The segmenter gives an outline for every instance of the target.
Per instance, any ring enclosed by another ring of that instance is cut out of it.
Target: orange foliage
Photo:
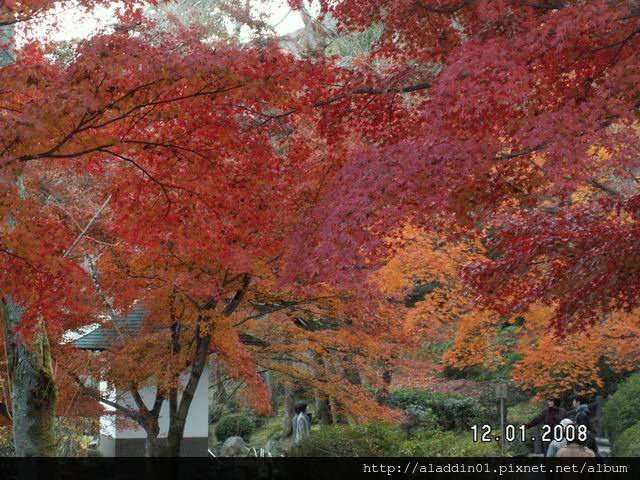
[[[637,368],[640,362],[640,312],[615,312],[589,329],[569,332],[563,337],[558,337],[551,328],[554,306],[534,304],[519,317],[506,318],[486,309],[479,308],[467,294],[458,274],[466,263],[477,260],[486,254],[480,242],[447,240],[411,227],[405,227],[392,245],[394,253],[376,276],[379,287],[386,296],[398,299],[411,293],[415,286],[433,283],[438,285],[434,290],[414,300],[415,305],[404,312],[404,329],[417,343],[453,341],[451,345],[442,355],[440,368],[463,370],[472,367],[481,367],[493,372],[505,365],[506,353],[516,360],[509,369],[510,379],[522,389],[533,392],[538,399],[551,395],[561,395],[576,392],[591,394],[603,387],[602,366],[607,365],[616,372]]]

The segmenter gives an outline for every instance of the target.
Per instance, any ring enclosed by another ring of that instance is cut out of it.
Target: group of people
[[[574,419],[570,418],[565,409],[561,408],[559,398],[549,398],[547,407],[536,417],[524,426],[528,429],[540,425],[547,425],[553,433],[556,426],[561,425],[564,433],[569,428],[575,428],[574,435],[564,435],[563,439],[555,438],[551,441],[542,441],[543,452],[547,458],[560,457],[599,457],[597,444],[590,420],[590,408],[584,396],[578,395],[571,400],[575,411]],[[579,426],[584,426],[587,433],[586,437],[577,434]]]

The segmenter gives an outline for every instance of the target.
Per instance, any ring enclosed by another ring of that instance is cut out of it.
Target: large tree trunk
[[[145,453],[146,457],[151,458],[160,457],[161,451],[158,439],[159,428],[157,422],[153,425],[142,425],[146,432],[145,447]]]
[[[53,377],[51,355],[45,328],[43,323],[39,324],[30,345],[25,345],[15,332],[15,327],[20,323],[21,310],[7,299],[0,298],[0,321],[4,339],[11,396],[14,444],[16,456],[56,456],[56,443],[54,427],[56,416],[56,389]],[[13,25],[0,27],[0,67],[14,62],[15,41]],[[27,196],[18,181],[18,187],[21,198]]]
[[[29,346],[25,344],[14,330],[20,321],[21,315],[19,308],[9,302],[0,300],[0,314],[7,356],[10,382],[13,420],[13,433],[16,456],[56,456],[56,441],[54,428],[56,416],[57,394],[53,376],[51,354],[44,324],[42,322],[37,326]]]

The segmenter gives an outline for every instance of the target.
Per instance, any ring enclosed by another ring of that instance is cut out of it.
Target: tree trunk
[[[343,358],[344,365],[343,370],[343,375],[351,384],[356,385],[362,385],[362,381],[359,370],[349,364],[352,362],[352,355],[345,355]]]
[[[314,391],[316,416],[319,425],[328,425],[332,424],[332,415],[329,397],[316,388]],[[315,354],[314,357],[315,361],[319,367],[328,369],[328,363],[324,357],[319,354]],[[317,377],[322,374],[316,370],[315,376]]]
[[[326,395],[324,395],[317,389],[315,389],[315,401],[316,415],[319,425],[328,425],[332,424],[332,418],[331,407],[329,399]]]
[[[387,398],[389,391],[391,385],[393,372],[390,360],[385,360],[382,366],[382,370],[381,377],[382,383],[381,387],[376,394],[376,398],[378,402],[383,402]]]
[[[216,401],[219,403],[225,403],[228,397],[224,383],[225,375],[225,370],[224,366],[221,362],[215,361],[213,365],[214,379],[216,387]]]
[[[15,330],[20,321],[21,315],[19,307],[0,299],[0,322],[2,323],[11,389],[11,396],[13,420],[13,433],[16,456],[56,456],[56,441],[54,428],[56,419],[57,393],[53,376],[51,354],[45,327],[42,322],[37,326],[30,345],[25,345]]]
[[[188,413],[201,377],[208,360],[209,348],[212,338],[211,330],[203,336],[198,325],[194,338],[196,342],[196,350],[188,380],[176,408],[175,403],[169,422],[169,428],[166,447],[162,453],[166,456],[179,457]],[[223,316],[230,316],[240,304],[249,285],[251,277],[247,274],[243,274],[240,288],[236,292],[233,298],[227,303],[222,311]],[[216,305],[213,299],[200,308],[204,312]],[[211,320],[206,313],[201,313],[199,320],[205,324]],[[174,402],[178,399],[174,397]]]
[[[9,299],[0,298],[0,323],[3,332],[11,396],[14,444],[16,456],[56,456],[56,441],[54,428],[56,416],[57,394],[53,376],[51,355],[45,327],[42,322],[37,327],[30,345],[25,345],[15,332],[15,327],[20,323],[21,315],[19,307],[11,303]],[[14,59],[15,38],[13,26],[0,26],[0,67],[12,63]],[[19,181],[17,183],[21,199],[25,198],[26,194]]]
[[[272,371],[267,371],[263,374],[268,393],[269,404],[272,412],[276,413],[278,408],[277,393],[277,384]]]
[[[188,413],[198,385],[208,358],[208,351],[211,340],[211,335],[207,335],[199,338],[198,348],[196,355],[187,384],[182,392],[180,400],[176,408],[171,409],[173,414],[169,418],[170,423],[167,439],[167,445],[164,454],[166,456],[179,457]]]
[[[295,405],[294,390],[293,386],[290,382],[286,382],[284,386],[284,408],[283,437],[286,437],[292,434],[293,430],[293,419],[295,415]]]
[[[329,397],[329,401],[331,417],[331,422],[334,426],[340,423],[344,423],[343,421],[343,417],[339,414],[337,405],[334,397]]]
[[[142,425],[146,433],[145,446],[145,453],[146,457],[151,458],[159,457],[161,452],[159,443],[158,439],[159,429],[157,422],[153,425]]]

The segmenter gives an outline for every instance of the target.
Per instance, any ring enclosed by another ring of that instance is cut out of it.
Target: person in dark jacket
[[[586,425],[588,430],[591,431],[589,406],[584,396],[578,395],[573,399],[573,406],[576,412],[575,417],[575,423],[578,425]]]
[[[582,425],[587,426],[587,447],[593,451],[598,455],[598,451],[597,442],[590,421],[590,407],[585,397],[580,395],[576,395],[573,400],[572,404],[575,409],[575,423],[578,427]]]
[[[560,402],[558,398],[550,398],[548,401],[548,406],[537,416],[529,422],[525,424],[525,428],[528,429],[540,425],[548,425],[551,429],[552,435],[554,427],[561,424],[561,420],[567,417],[567,412],[559,406]],[[550,443],[550,441],[542,441],[542,447],[545,457]]]

